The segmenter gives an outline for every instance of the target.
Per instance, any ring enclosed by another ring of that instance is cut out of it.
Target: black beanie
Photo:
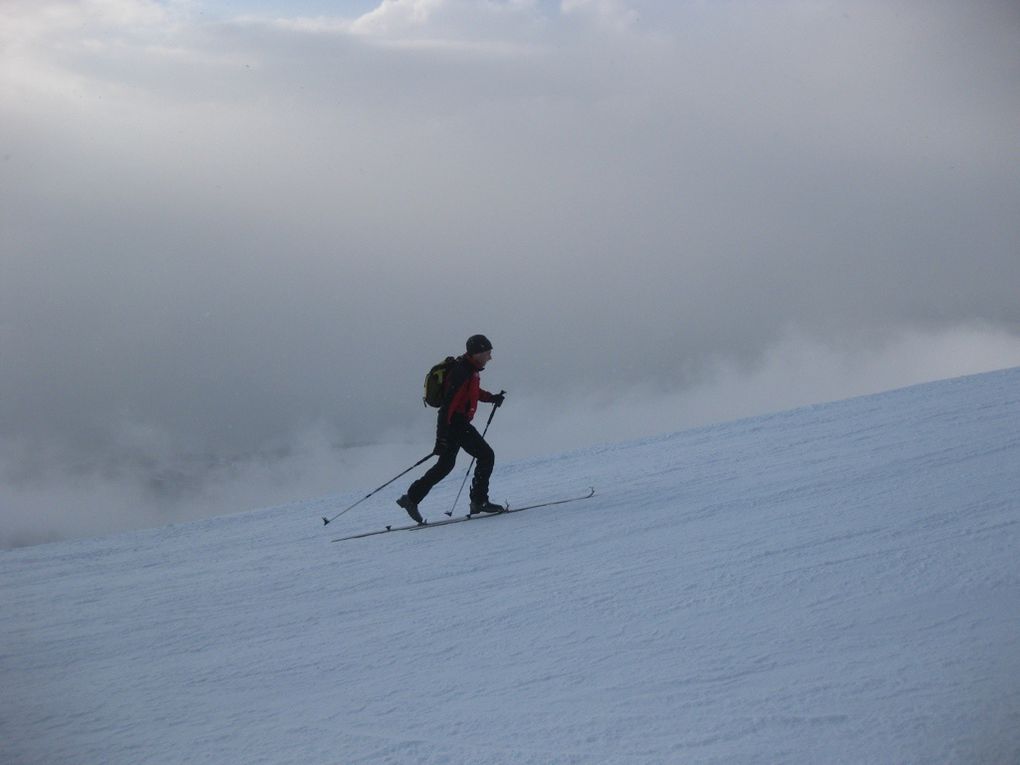
[[[471,336],[466,343],[466,350],[468,355],[473,355],[492,350],[492,344],[485,336],[480,334]]]

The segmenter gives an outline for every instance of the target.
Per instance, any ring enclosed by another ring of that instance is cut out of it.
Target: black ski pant
[[[494,452],[474,426],[468,423],[451,425],[447,449],[439,455],[439,459],[424,475],[410,486],[407,495],[414,503],[419,503],[426,497],[430,490],[453,470],[460,448],[476,459],[476,463],[469,499],[476,502],[488,502],[489,482],[494,465]]]

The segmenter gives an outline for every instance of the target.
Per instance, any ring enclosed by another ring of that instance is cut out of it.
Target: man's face
[[[486,365],[491,359],[493,351],[489,350],[484,352],[475,354],[472,357],[476,366],[480,369],[484,369]]]

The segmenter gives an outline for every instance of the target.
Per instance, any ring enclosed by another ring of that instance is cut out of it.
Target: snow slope
[[[335,536],[403,521],[395,486],[326,528],[320,522],[365,492],[156,530],[0,553],[0,763],[766,763],[1019,763],[1020,755],[1020,368],[509,465],[497,464],[494,498],[527,501],[598,487],[598,495],[585,502],[427,530],[331,544]],[[449,505],[459,482],[451,478],[437,489],[423,510],[435,518]]]

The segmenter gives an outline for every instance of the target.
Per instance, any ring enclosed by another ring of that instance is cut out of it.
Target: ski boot
[[[495,504],[487,500],[476,501],[475,499],[470,502],[470,509],[469,514],[474,515],[482,513],[500,513],[505,511],[505,508],[497,504]]]
[[[424,524],[423,519],[418,510],[418,505],[405,494],[398,499],[396,503],[405,510],[412,520],[419,524]]]

